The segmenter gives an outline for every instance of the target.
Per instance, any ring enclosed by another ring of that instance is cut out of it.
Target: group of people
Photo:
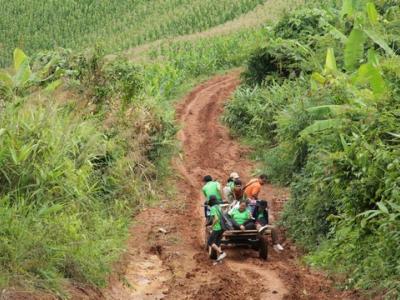
[[[257,230],[261,235],[265,229],[271,230],[271,235],[274,249],[279,252],[284,249],[278,242],[278,237],[277,230],[273,226],[269,225],[268,208],[268,202],[264,200],[259,200],[259,194],[263,185],[267,184],[267,176],[263,174],[258,177],[250,180],[244,187],[237,172],[232,172],[228,178],[226,186],[222,189],[220,183],[208,175],[203,178],[204,184],[202,191],[206,200],[205,204],[205,214],[209,221],[208,225],[212,226],[212,231],[208,241],[208,245],[209,249],[213,248],[218,253],[217,262],[226,257],[226,253],[222,251],[220,246],[223,233],[222,223],[223,213],[220,205],[224,203],[229,205],[227,216],[234,230]]]

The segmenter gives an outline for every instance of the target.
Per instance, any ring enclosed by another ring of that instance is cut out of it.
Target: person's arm
[[[214,225],[216,225],[218,223],[219,219],[217,215],[214,215],[213,217],[213,221],[211,226],[214,227]]]
[[[204,186],[202,189],[203,194],[206,199],[206,201],[208,201],[206,192],[205,191]]]
[[[258,200],[258,196],[260,192],[261,188],[261,186],[257,185],[253,186],[253,187],[251,191],[251,199],[254,200]]]
[[[217,190],[221,199],[223,199],[221,188],[221,186],[219,182],[217,182]]]

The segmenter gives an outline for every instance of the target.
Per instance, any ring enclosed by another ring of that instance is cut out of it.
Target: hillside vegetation
[[[128,18],[126,0],[94,6],[87,2],[67,2],[61,7],[56,2],[26,2],[18,7],[18,2],[6,3],[0,23],[7,20],[11,26],[9,41],[16,41],[19,33],[18,45],[26,45],[30,56],[20,49],[11,50],[17,43],[6,43],[3,49],[11,59],[2,54],[3,62],[12,61],[7,69],[0,71],[0,144],[0,178],[2,186],[0,193],[0,266],[0,289],[5,293],[13,289],[33,290],[37,289],[49,291],[63,298],[67,298],[66,286],[72,283],[104,286],[112,266],[124,249],[130,223],[135,212],[157,200],[163,194],[171,192],[163,186],[163,179],[168,173],[169,157],[176,149],[174,136],[176,131],[172,101],[192,84],[205,76],[242,65],[263,40],[266,33],[264,28],[249,28],[223,36],[209,36],[188,41],[169,41],[150,49],[143,62],[133,63],[120,56],[105,56],[112,48],[93,47],[80,51],[60,48],[52,49],[53,45],[64,45],[70,48],[84,47],[103,38],[113,47],[120,48],[164,36],[196,31],[231,18],[254,7],[259,1],[195,1],[194,9],[186,10],[191,1],[142,1],[132,2],[137,9],[135,13],[146,16],[119,32]],[[121,13],[121,19],[116,18],[112,21],[100,14],[94,17],[96,11]],[[39,4],[51,17],[48,23],[37,17]],[[89,17],[75,16],[78,10],[67,10],[77,5],[88,9],[83,10]],[[178,10],[186,16],[179,25],[174,17]],[[29,32],[41,25],[44,31]],[[65,19],[61,22],[60,13],[65,13]],[[163,24],[163,29],[157,29],[158,24]],[[54,44],[55,36],[61,41]],[[164,17],[172,22],[162,22]],[[118,23],[117,28],[109,25]],[[119,44],[114,38],[124,42]]]
[[[99,44],[108,52],[122,50],[164,37],[176,36],[201,31],[233,19],[251,10],[264,1],[260,0],[240,0],[236,1],[222,0],[218,1],[208,0],[197,1],[193,0],[151,0],[85,1],[74,1],[19,0],[15,1],[3,1],[0,16],[0,28],[5,28],[0,33],[0,66],[4,66],[11,61],[11,53],[14,48],[19,47],[25,49],[28,54],[33,54],[40,50],[48,50],[57,47],[62,47],[79,50]]]
[[[400,202],[400,57],[400,7],[396,1],[344,1],[338,6],[334,3],[327,2],[323,9],[311,6],[302,8],[287,15],[269,30],[265,36],[265,42],[250,55],[243,77],[244,83],[227,106],[224,120],[231,127],[233,132],[245,138],[255,147],[254,157],[262,163],[262,171],[267,173],[272,181],[290,185],[291,197],[285,208],[281,223],[286,227],[291,238],[311,253],[306,260],[311,265],[323,268],[345,279],[342,287],[364,289],[371,293],[379,292],[389,299],[397,299],[400,294]]]

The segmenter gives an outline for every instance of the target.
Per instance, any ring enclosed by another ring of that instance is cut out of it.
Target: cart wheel
[[[264,260],[267,260],[268,256],[268,241],[266,236],[261,235],[259,238],[260,239],[259,244],[259,257]]]

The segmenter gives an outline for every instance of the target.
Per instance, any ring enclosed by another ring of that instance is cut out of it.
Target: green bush
[[[303,74],[307,74],[314,69],[312,58],[312,52],[309,48],[294,40],[285,40],[279,39],[268,41],[267,46],[261,47],[255,50],[249,57],[246,70],[242,75],[244,82],[249,85],[261,84],[265,81],[266,82],[276,81],[280,82],[285,79],[293,79],[298,77]]]
[[[58,290],[61,278],[69,278],[101,285],[105,283],[105,276],[109,270],[110,263],[116,259],[127,233],[126,226],[130,216],[123,210],[129,203],[118,198],[110,199],[106,202],[100,197],[101,183],[101,175],[94,166],[92,161],[105,155],[114,145],[99,133],[97,124],[89,121],[78,122],[61,110],[50,106],[36,107],[33,111],[29,104],[8,104],[2,115],[1,121],[0,180],[2,186],[0,198],[1,231],[0,246],[2,254],[0,261],[2,276],[7,278],[8,284],[23,284],[20,278],[26,278],[43,288]],[[111,174],[115,164],[122,158],[118,156],[118,151],[113,151],[116,155],[102,171]],[[114,180],[123,185],[122,175],[114,174]]]
[[[276,37],[284,39],[292,39],[297,40],[307,45],[313,46],[315,36],[324,36],[329,30],[329,23],[333,23],[333,17],[324,10],[308,8],[296,10],[282,17],[273,27],[273,32]]]
[[[248,80],[227,107],[225,120],[237,133],[250,139],[251,143],[257,147],[254,156],[263,162],[261,168],[274,180],[291,186],[291,196],[284,209],[281,220],[289,236],[310,253],[306,260],[311,264],[342,275],[344,288],[366,289],[367,293],[383,295],[389,299],[397,299],[400,294],[399,280],[400,276],[399,260],[400,192],[399,160],[400,148],[400,61],[392,44],[386,42],[397,38],[395,17],[397,13],[390,1],[379,1],[380,16],[373,3],[360,1],[345,1],[341,10],[336,7],[325,15],[338,14],[336,28],[331,23],[327,28],[320,28],[299,11],[296,19],[287,18],[276,28],[283,36],[302,41],[319,52],[327,46],[329,51],[304,56],[303,61],[314,61],[326,67],[316,68],[317,72],[311,73],[302,62],[298,65],[300,77],[295,79],[282,75],[281,70],[273,70],[268,58],[244,72]],[[260,47],[250,59],[256,62],[261,62],[267,47]],[[262,77],[270,71],[270,78],[282,78],[276,84]],[[248,89],[249,85],[257,85],[256,89]],[[296,30],[289,30],[294,23]]]

